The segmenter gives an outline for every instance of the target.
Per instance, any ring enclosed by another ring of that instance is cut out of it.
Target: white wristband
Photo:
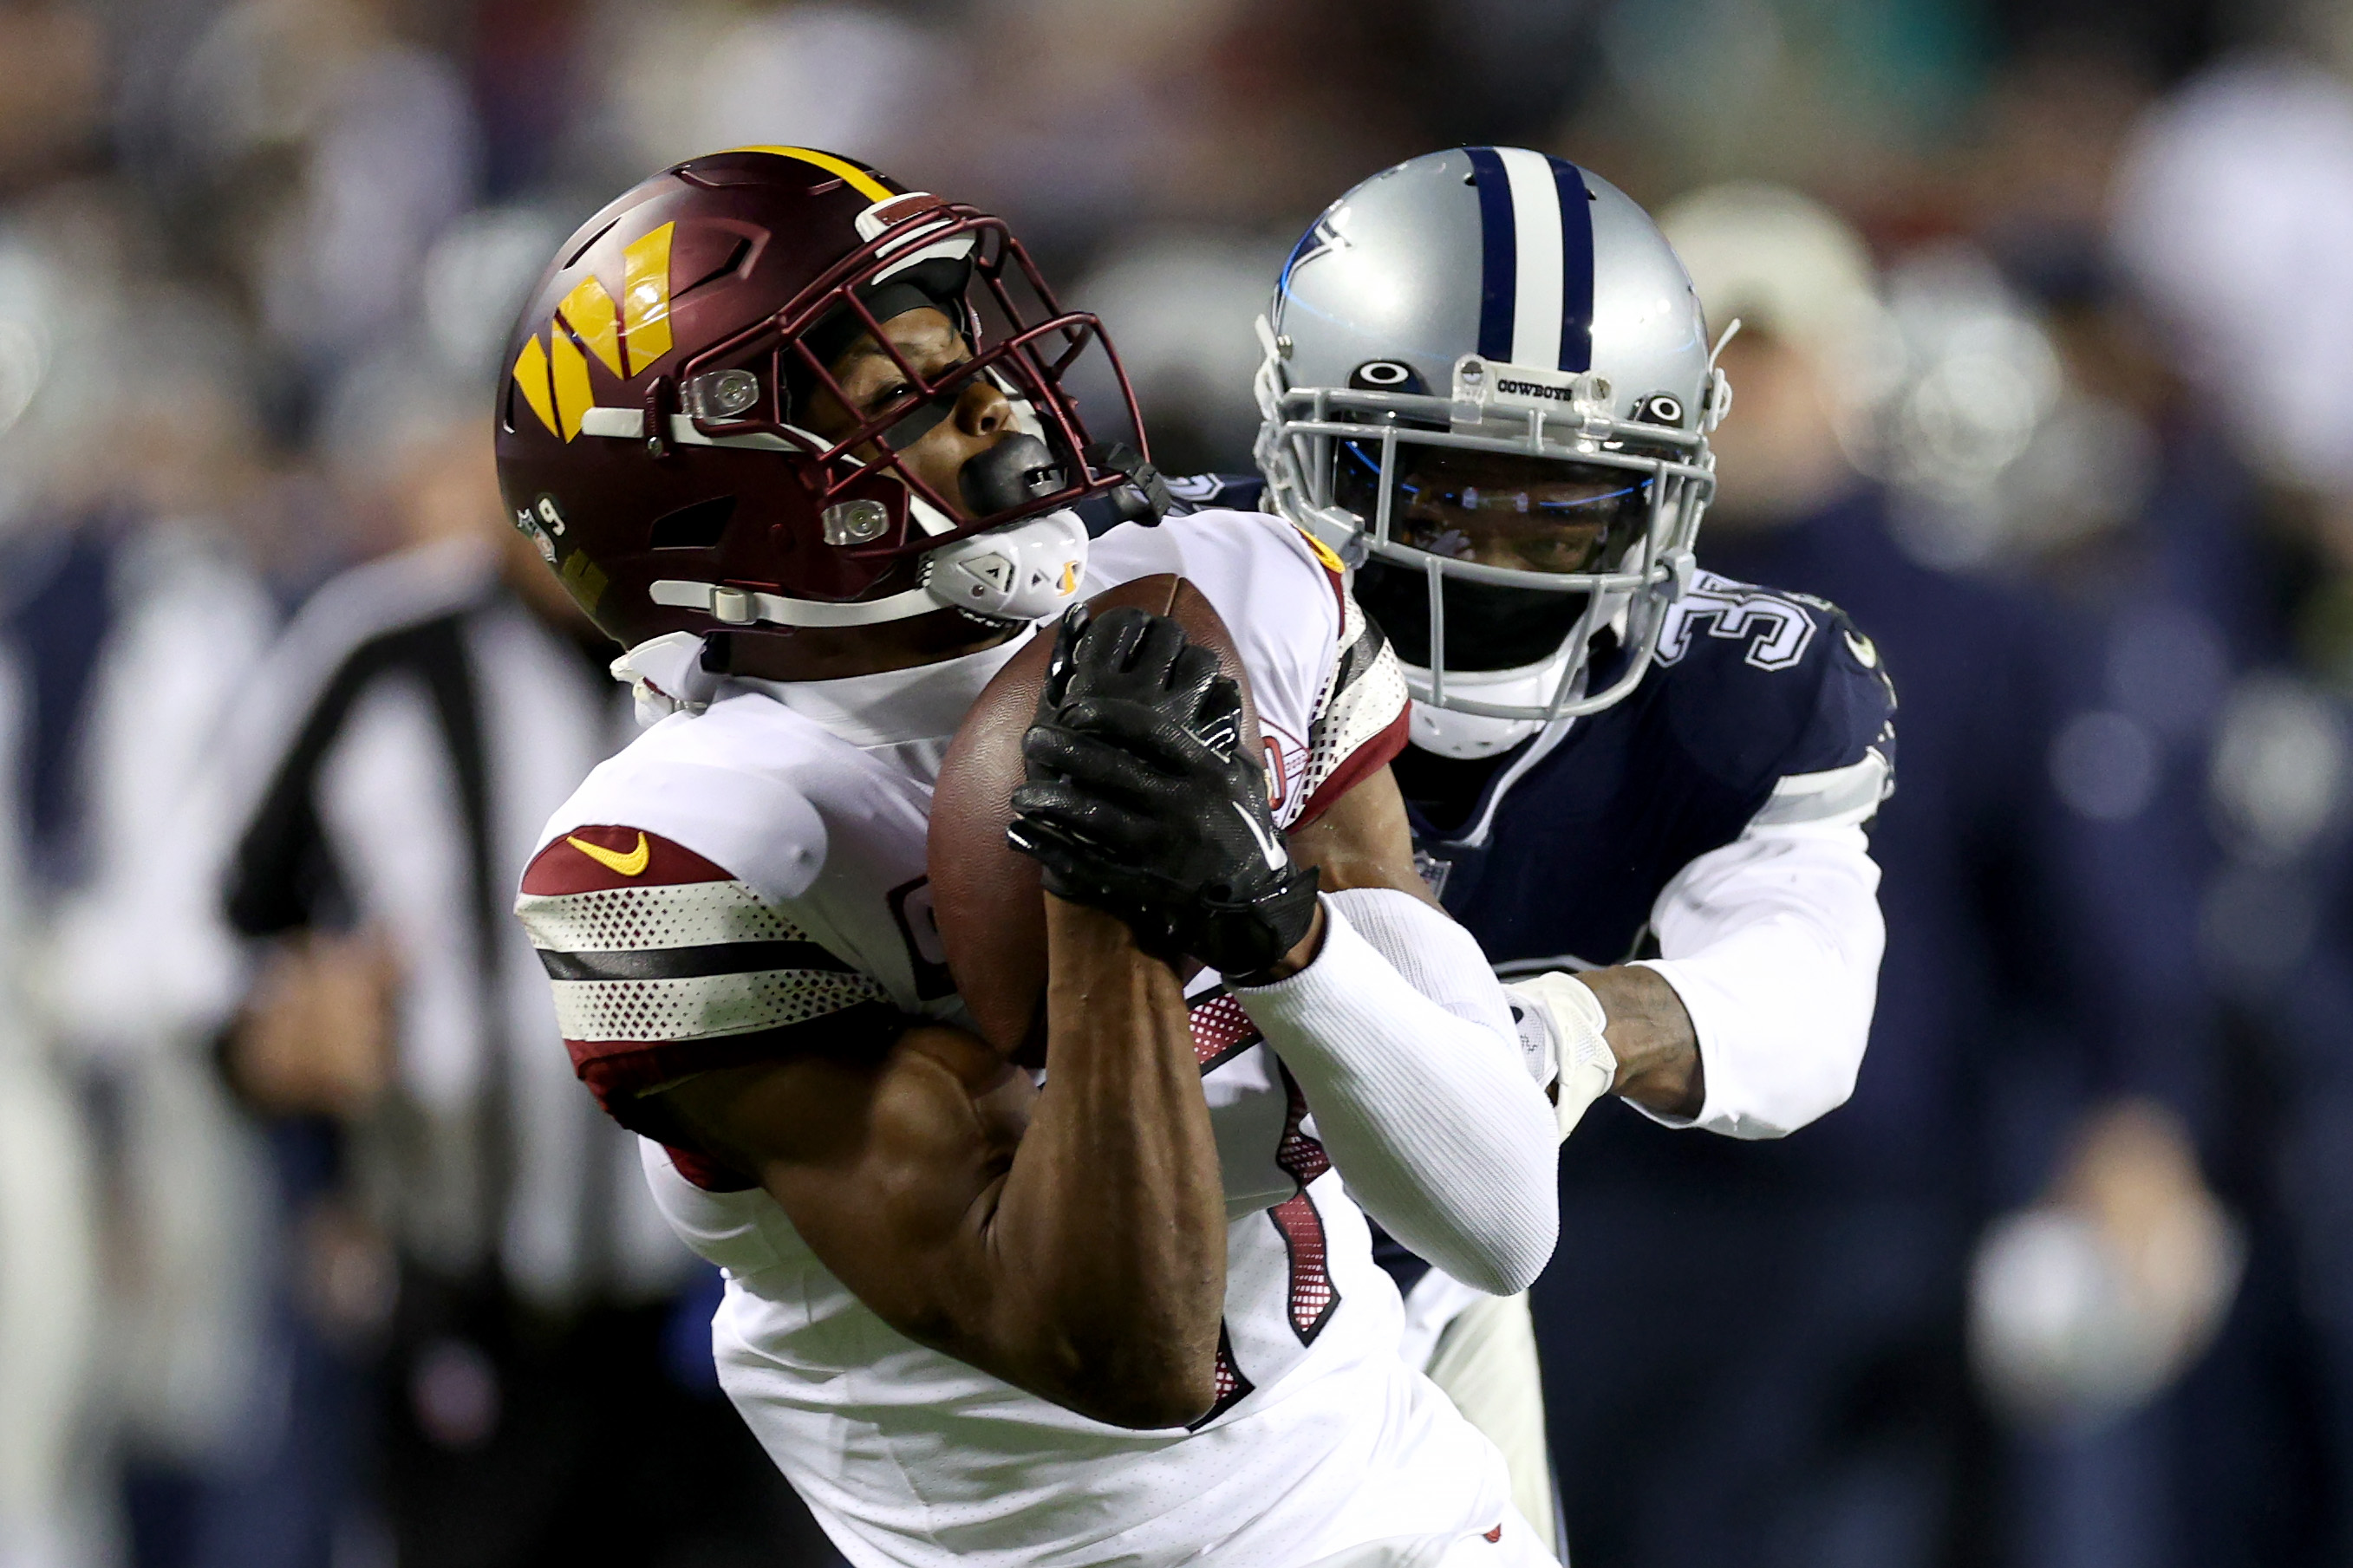
[[[1554,971],[1505,985],[1521,1023],[1525,1052],[1532,1026],[1546,1034],[1545,1045],[1556,1069],[1555,1109],[1560,1137],[1567,1139],[1591,1103],[1612,1090],[1619,1065],[1606,1039],[1607,1016],[1598,994],[1567,973]]]

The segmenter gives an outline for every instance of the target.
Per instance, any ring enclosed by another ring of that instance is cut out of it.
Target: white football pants
[[[1566,1563],[1565,1543],[1556,1539],[1557,1507],[1547,1439],[1537,1352],[1526,1295],[1494,1297],[1478,1291],[1431,1268],[1415,1286],[1405,1301],[1406,1328],[1400,1350],[1409,1365],[1418,1365],[1445,1392],[1460,1412],[1502,1450],[1508,1468],[1514,1504],[1543,1548]]]

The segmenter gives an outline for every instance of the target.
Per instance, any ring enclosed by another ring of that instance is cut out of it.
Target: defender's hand
[[[1533,1075],[1552,1088],[1556,1121],[1565,1140],[1594,1101],[1610,1092],[1620,1067],[1605,1037],[1608,1021],[1602,1003],[1592,989],[1565,972],[1554,971],[1505,984]]]

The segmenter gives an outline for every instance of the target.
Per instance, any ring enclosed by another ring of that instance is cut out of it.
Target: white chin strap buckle
[[[1065,509],[961,540],[927,553],[920,578],[923,591],[940,605],[997,618],[1033,623],[1057,615],[1078,597],[1084,574],[1089,542],[1085,527],[1076,514]]]
[[[649,585],[649,598],[656,605],[703,612],[726,626],[765,624],[801,627],[830,627],[877,625],[934,612],[944,606],[1001,619],[1032,622],[1058,615],[1079,595],[1087,560],[1088,535],[1081,519],[1066,509],[952,542],[924,555],[918,586],[880,598],[839,603],[804,600],[739,586],[691,580],[659,580]]]

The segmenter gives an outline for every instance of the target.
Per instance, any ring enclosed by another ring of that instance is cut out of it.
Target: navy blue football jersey
[[[1177,512],[1219,509],[1250,511],[1261,510],[1266,482],[1258,475],[1241,476],[1207,474],[1164,479]]]
[[[1462,821],[1445,822],[1415,795],[1411,768],[1402,767],[1423,875],[1505,973],[1609,965],[1648,955],[1650,911],[1670,880],[1693,859],[1736,840],[1786,778],[1847,769],[1876,752],[1894,777],[1895,696],[1874,645],[1832,604],[1810,595],[1740,584],[1704,572],[1668,614],[1653,667],[1622,702],[1572,722],[1565,737],[1523,768],[1515,758],[1492,769]]]
[[[1894,778],[1895,694],[1874,646],[1833,604],[1811,595],[1737,583],[1704,572],[1669,614],[1653,667],[1622,702],[1571,722],[1565,736],[1525,766],[1522,752],[1485,763],[1451,763],[1410,751],[1396,763],[1415,829],[1418,864],[1443,903],[1506,973],[1604,966],[1648,955],[1650,912],[1666,884],[1691,860],[1737,839],[1785,778],[1847,768],[1876,751]],[[1256,477],[1198,476],[1168,481],[1179,507],[1258,508],[1264,486]],[[1475,781],[1472,792],[1442,806],[1417,786],[1449,770]]]

